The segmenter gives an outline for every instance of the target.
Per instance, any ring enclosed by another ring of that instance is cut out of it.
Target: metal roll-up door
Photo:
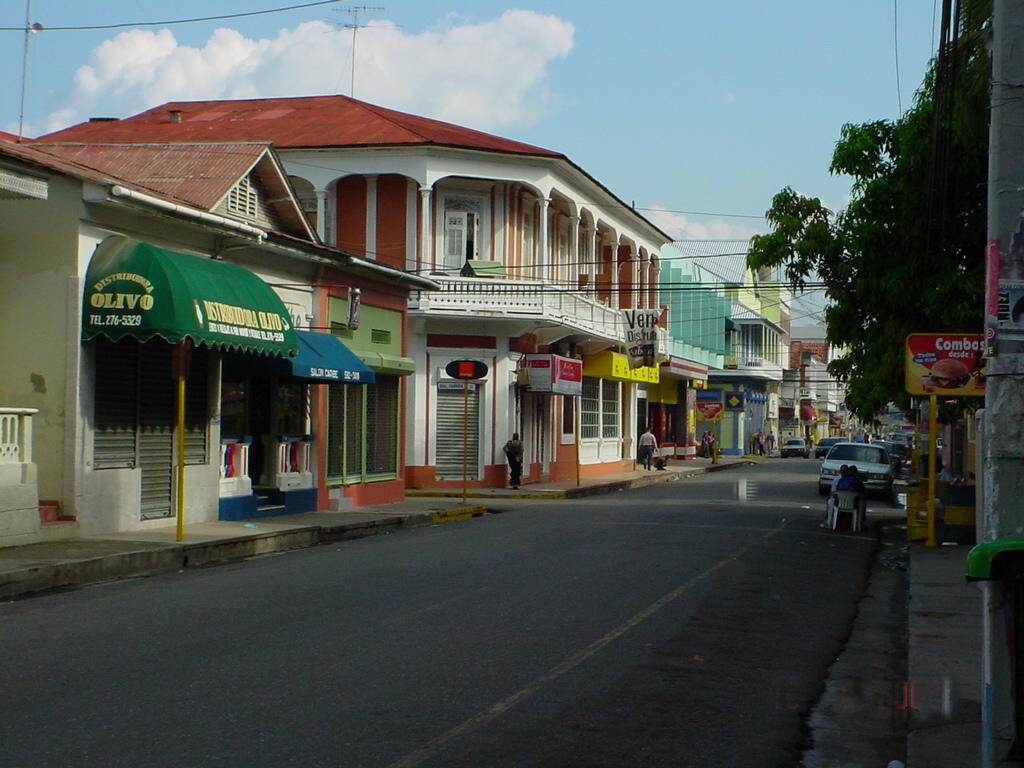
[[[150,519],[171,516],[174,460],[174,427],[177,395],[171,367],[171,345],[152,341],[139,346],[139,367],[140,397],[138,443],[138,466],[141,471],[141,519]]]
[[[464,383],[455,381],[437,383],[435,448],[436,476],[438,480],[462,480],[463,474],[464,422],[465,416]],[[466,479],[479,480],[480,421],[479,416],[479,384],[469,382],[468,411],[468,439],[466,443]]]
[[[127,468],[136,466],[137,456],[138,366],[138,343],[132,340],[115,343],[99,338],[95,343],[94,410],[94,450],[93,465],[96,469]]]

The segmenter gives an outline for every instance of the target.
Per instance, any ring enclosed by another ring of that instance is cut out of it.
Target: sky
[[[381,0],[372,8],[357,0],[232,19],[99,30],[59,30],[55,28],[171,21],[282,8],[311,0],[112,0],[102,3],[73,0],[31,0],[29,19],[43,28],[29,36],[23,118],[21,88],[26,0],[0,0],[0,39],[0,128],[32,137],[96,116],[129,116],[166,101],[343,93],[391,108],[444,120],[559,151],[678,240],[734,239],[768,231],[763,216],[774,194],[787,185],[836,209],[848,200],[849,179],[828,174],[831,154],[843,124],[895,118],[911,105],[935,46],[934,0],[636,0],[553,0],[511,3],[501,0]],[[357,23],[353,72],[353,23]]]

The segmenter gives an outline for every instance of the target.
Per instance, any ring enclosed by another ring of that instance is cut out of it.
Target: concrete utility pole
[[[982,515],[978,525],[979,547],[1001,541],[1007,545],[999,568],[993,567],[991,580],[982,581],[984,613],[983,765],[1024,760],[1024,691],[1018,690],[1024,651],[1024,486],[1024,321],[1008,305],[1017,285],[1024,286],[1024,236],[1020,233],[1024,206],[1024,100],[1020,99],[1024,80],[1024,4],[1018,0],[993,0],[992,70],[989,181],[988,186],[988,274],[986,290],[987,374],[982,449]]]

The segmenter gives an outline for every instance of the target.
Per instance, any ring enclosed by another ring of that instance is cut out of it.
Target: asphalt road
[[[848,633],[876,544],[873,536],[825,531],[814,460],[789,459],[614,495],[553,502],[507,502],[503,514],[235,563],[0,604],[0,768],[86,767],[331,766],[350,768],[603,768],[796,766],[807,741],[806,717]]]

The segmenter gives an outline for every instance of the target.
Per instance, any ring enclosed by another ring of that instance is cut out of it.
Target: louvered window
[[[329,384],[328,409],[328,475],[331,479],[352,482],[396,477],[398,470],[399,411],[399,381],[397,377],[378,374],[373,385]]]
[[[251,219],[257,219],[260,209],[257,190],[248,177],[238,181],[229,193],[227,203],[227,211]]]
[[[399,414],[398,409],[399,379],[394,376],[385,376],[377,374],[375,385],[366,387],[366,423],[367,427],[366,442],[366,471],[368,475],[391,474],[397,473],[398,431]]]

